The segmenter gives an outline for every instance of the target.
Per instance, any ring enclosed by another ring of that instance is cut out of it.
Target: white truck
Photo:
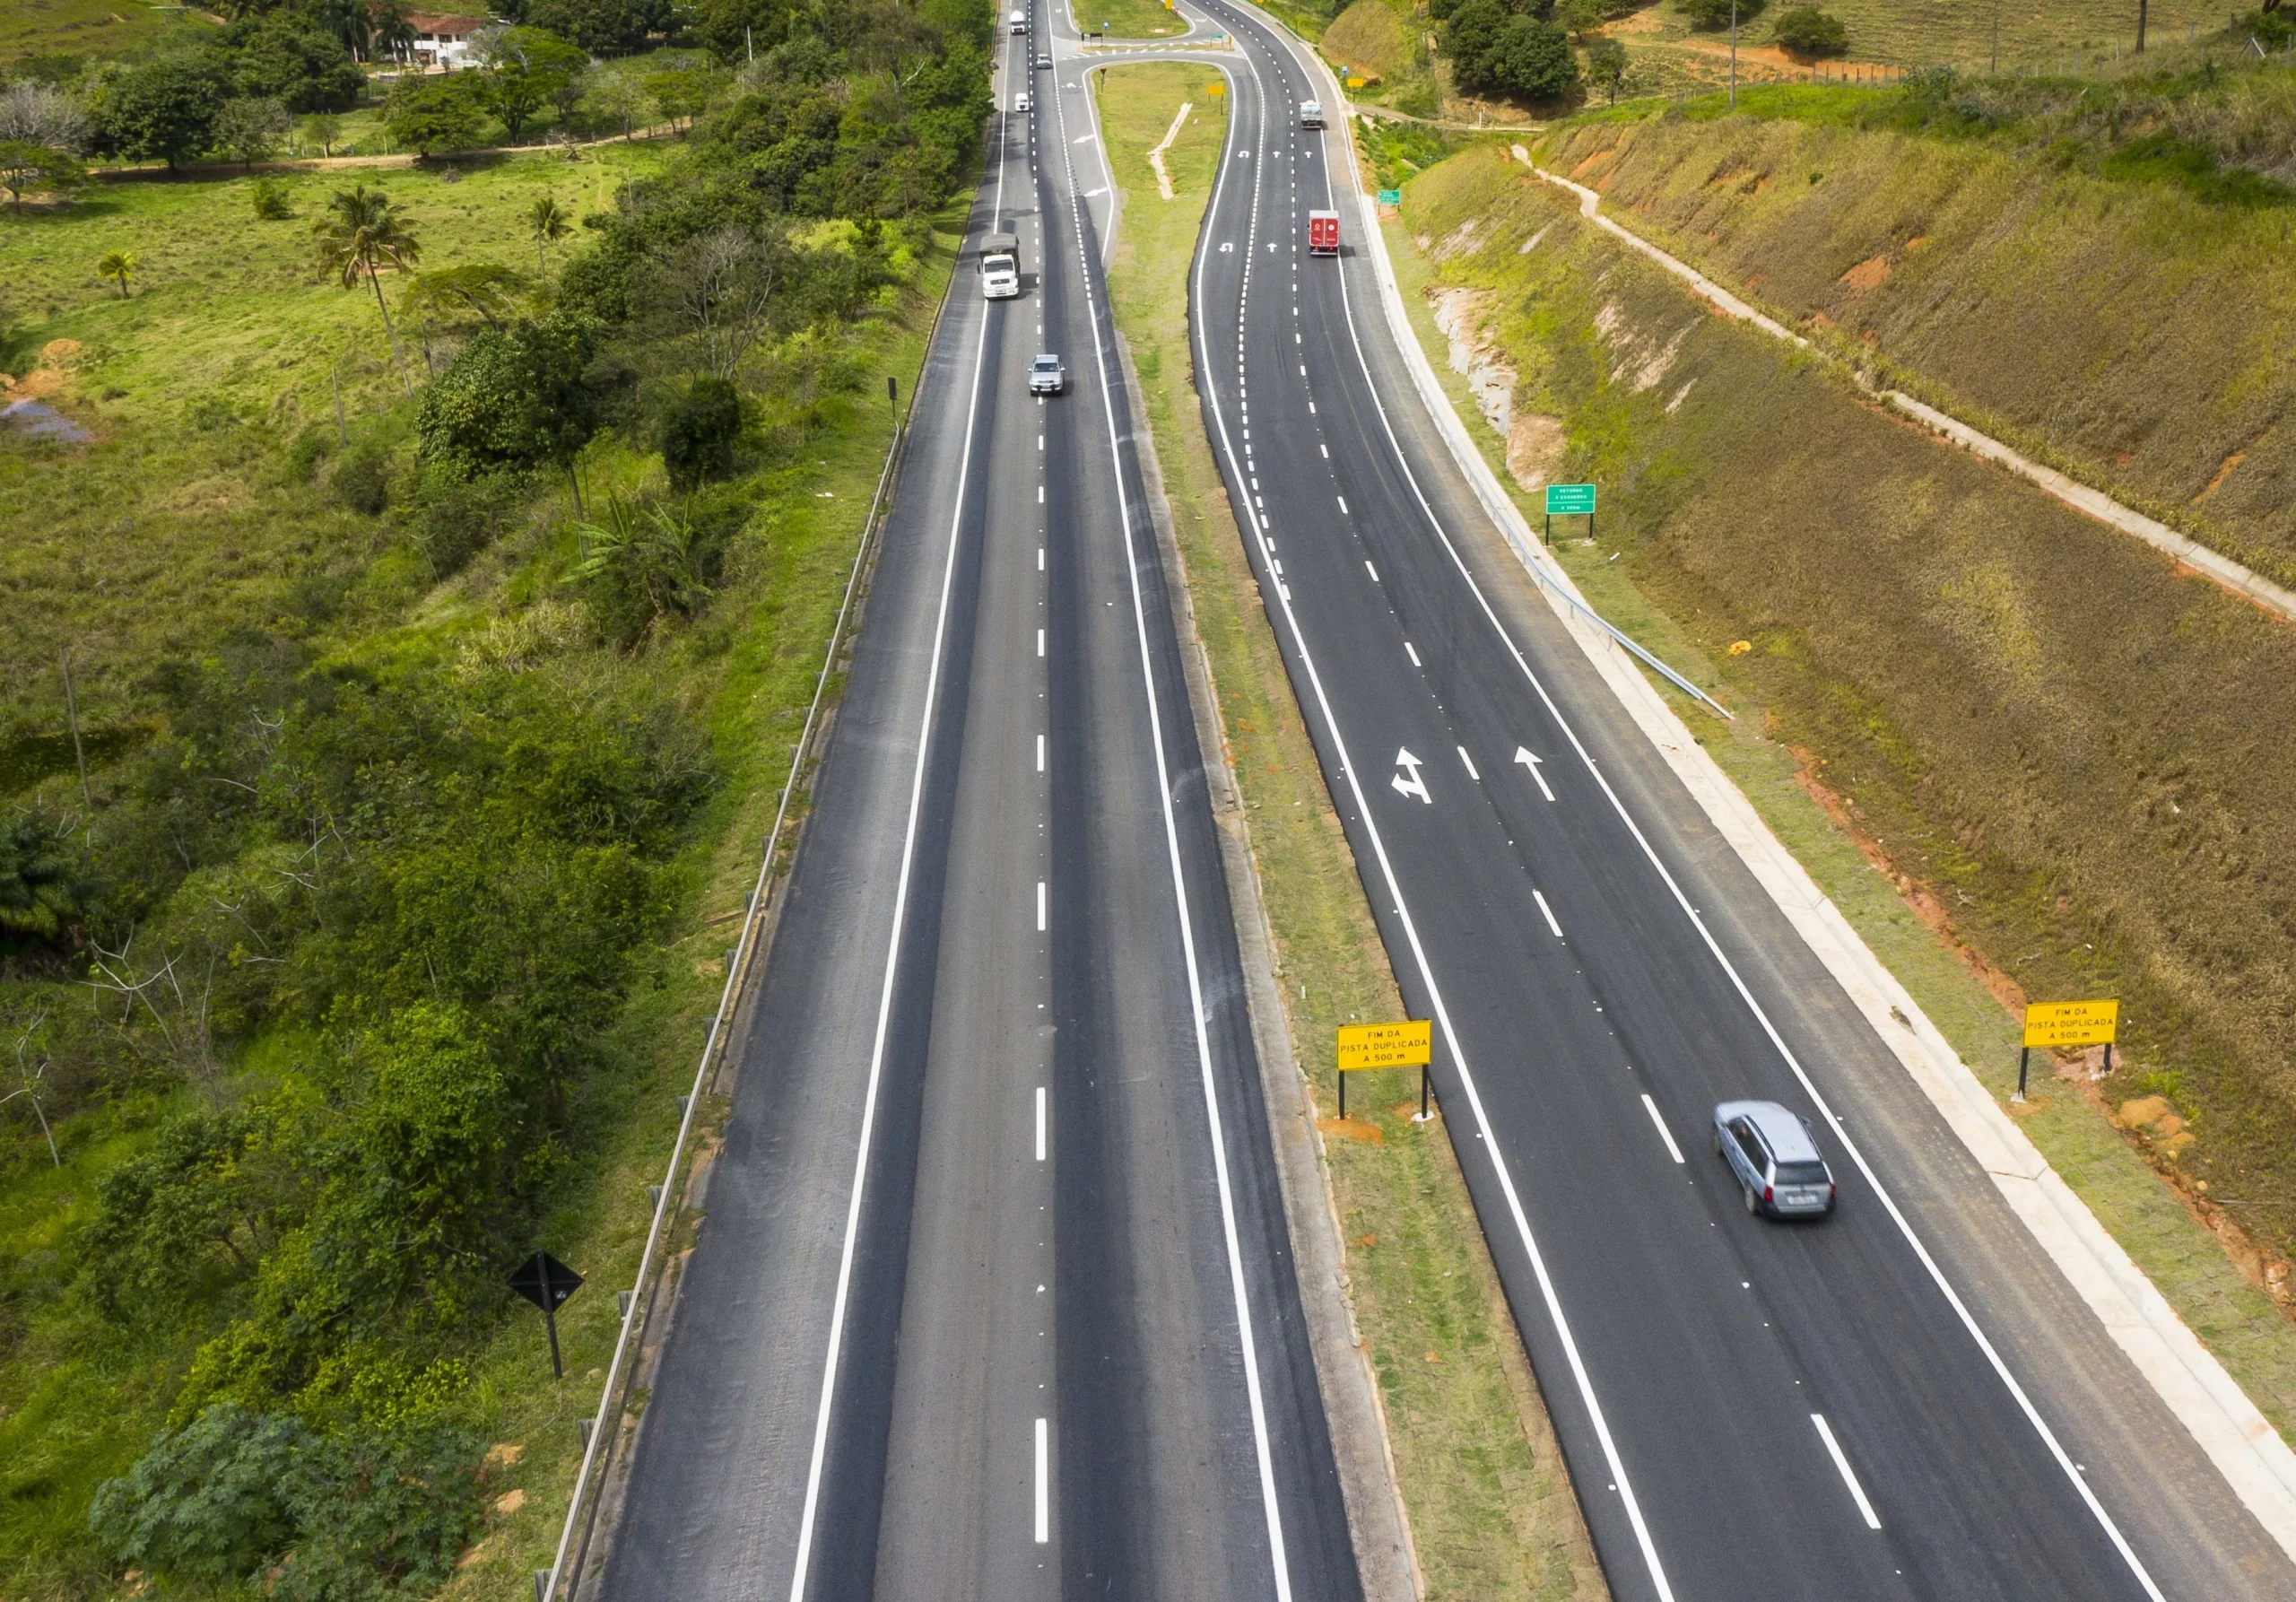
[[[1025,35],[1029,30],[1028,22],[1024,10],[1015,8],[1008,13],[1008,30],[1012,35]]]
[[[996,231],[984,236],[980,248],[979,269],[984,297],[990,300],[1017,297],[1021,292],[1017,235]]]
[[[1300,125],[1302,129],[1323,129],[1326,125],[1322,108],[1318,100],[1310,99],[1300,103]]]

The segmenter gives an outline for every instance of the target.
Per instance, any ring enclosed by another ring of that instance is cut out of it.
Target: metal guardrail
[[[596,1415],[584,1420],[584,1454],[551,1569],[534,1572],[537,1602],[573,1598],[579,1586],[619,1430],[615,1428],[635,1364],[632,1350],[648,1320],[662,1266],[662,1244],[684,1200],[677,1186],[691,1140],[695,1116],[719,1058],[730,1016],[757,948],[777,879],[776,857],[821,720],[823,701],[847,631],[905,456],[922,381],[912,386],[908,405],[888,446],[848,579],[770,831],[763,841],[762,860],[689,1094],[682,1097],[679,1129],[662,1181],[656,1188],[654,1214],[633,1285],[622,1293],[621,1326]],[[948,283],[926,334],[924,349],[928,365],[939,325],[964,274],[953,260]]]

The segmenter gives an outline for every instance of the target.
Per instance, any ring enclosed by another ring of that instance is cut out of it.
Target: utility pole
[[[2139,10],[2135,46],[2135,54],[2141,54],[2144,52],[2147,23],[2148,0],[2139,0]]]
[[[1728,102],[1730,109],[1735,110],[1736,100],[1737,75],[1736,52],[1738,26],[1738,0],[1732,0],[1730,39],[1730,81]]]
[[[1992,35],[1989,74],[1998,74],[1998,43],[2000,12],[2000,0],[1995,0],[1992,21]],[[2140,22],[2140,39],[2143,27]],[[2145,0],[2139,0],[2141,7]]]

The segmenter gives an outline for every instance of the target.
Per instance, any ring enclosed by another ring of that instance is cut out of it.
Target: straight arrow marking
[[[1552,803],[1556,797],[1541,772],[1541,759],[1524,747],[1518,746],[1514,761],[1528,768],[1532,776],[1546,799]]]

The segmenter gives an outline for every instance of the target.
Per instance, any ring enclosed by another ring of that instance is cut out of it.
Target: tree
[[[420,318],[460,322],[474,312],[490,327],[499,331],[510,313],[512,299],[526,289],[526,283],[518,273],[499,264],[480,262],[416,275],[402,297],[403,310]]]
[[[1683,9],[1694,27],[1703,30],[1718,30],[1731,25],[1734,0],[1683,0]],[[1738,22],[1742,25],[1762,10],[1767,0],[1736,0],[1735,8]]]
[[[1782,12],[1776,20],[1772,33],[1777,43],[1789,55],[1804,59],[1846,55],[1848,46],[1846,28],[1840,21],[1816,7],[1798,6]]]
[[[116,251],[106,255],[98,262],[97,268],[100,277],[116,281],[122,299],[129,298],[128,281],[141,265],[132,252]]]
[[[201,154],[210,147],[224,98],[215,74],[205,64],[188,56],[166,57],[129,69],[110,84],[99,118],[100,143],[112,152],[133,160],[161,158],[173,173],[180,161]]]
[[[732,471],[734,450],[743,424],[739,393],[731,382],[707,374],[694,379],[687,392],[676,401],[663,422],[662,448],[665,468],[674,489],[689,492],[709,478],[724,477]]]
[[[537,247],[538,271],[547,278],[547,266],[544,252],[545,244],[557,242],[570,236],[572,231],[570,217],[564,207],[554,197],[546,196],[535,198],[529,210],[528,218],[530,228]]]
[[[1587,52],[1587,75],[1592,83],[1607,90],[1610,101],[1614,104],[1621,89],[1625,86],[1631,71],[1625,46],[1615,39],[1598,38],[1588,45]]]
[[[526,126],[544,106],[551,104],[587,65],[587,57],[574,46],[551,33],[532,27],[513,27],[486,39],[481,51],[483,65],[482,90],[488,109],[502,121],[511,141],[519,139]]]
[[[342,118],[335,113],[324,111],[310,117],[305,126],[310,137],[321,144],[323,154],[331,157],[333,153],[332,145],[341,138],[343,126]]]
[[[24,194],[45,192],[62,196],[86,182],[85,168],[72,155],[64,151],[15,140],[0,140],[0,187],[8,189],[13,210],[20,215]]]
[[[717,90],[716,75],[699,67],[648,74],[643,80],[644,88],[665,115],[675,125],[683,118],[689,130],[694,118],[707,109]]]
[[[365,79],[339,37],[283,12],[235,22],[225,30],[221,42],[232,90],[239,96],[278,100],[291,112],[347,109],[357,102]]]
[[[272,154],[292,127],[292,118],[281,100],[262,97],[230,100],[223,104],[215,121],[214,140],[217,147],[246,167]]]
[[[423,396],[416,429],[422,457],[469,474],[549,463],[567,471],[598,424],[604,397],[587,375],[594,339],[587,326],[555,318],[548,322],[523,321],[507,329],[484,331],[473,337]]]
[[[635,62],[614,62],[591,74],[586,98],[603,119],[620,126],[626,140],[632,136],[636,122],[646,114],[649,104],[639,69]]]
[[[480,143],[484,125],[484,111],[478,100],[483,87],[475,83],[476,74],[464,74],[438,78],[404,81],[389,98],[384,118],[386,131],[395,144],[412,148],[422,156],[466,149]]]
[[[403,385],[411,395],[411,383],[379,283],[379,267],[387,263],[401,270],[410,270],[421,258],[421,244],[386,192],[369,189],[362,182],[349,192],[337,191],[328,203],[328,214],[314,222],[320,271],[336,276],[345,289],[354,289],[363,274],[372,287],[402,377]]]
[[[92,133],[86,115],[69,95],[48,84],[27,79],[0,89],[0,143],[20,143],[76,155],[87,151]]]
[[[677,23],[676,14],[666,0],[529,0],[526,20],[534,26],[562,36],[589,53],[626,52],[643,48],[650,32],[670,32]]]
[[[1508,22],[1490,59],[1493,86],[1512,98],[1526,101],[1552,101],[1566,96],[1578,83],[1578,67],[1565,29],[1556,23],[1518,15]]]
[[[1559,0],[1554,9],[1553,20],[1559,22],[1583,44],[1602,27],[1605,13],[1605,0]]]

